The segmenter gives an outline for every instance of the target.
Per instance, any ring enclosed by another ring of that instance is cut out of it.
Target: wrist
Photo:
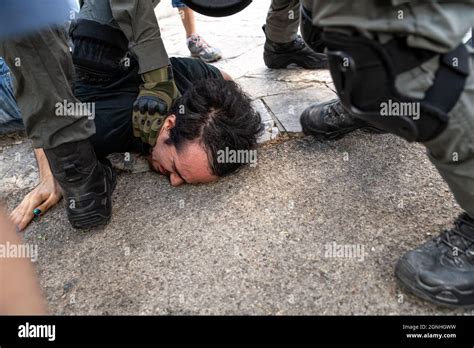
[[[145,84],[156,84],[161,82],[172,81],[174,80],[173,71],[171,65],[170,65],[157,69],[144,73],[141,75],[142,79]]]
[[[39,179],[40,177],[40,181],[46,181],[55,180],[55,179],[51,171],[49,171],[41,172],[40,170]]]

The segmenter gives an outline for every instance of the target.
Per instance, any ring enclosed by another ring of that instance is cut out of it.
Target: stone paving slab
[[[264,132],[259,138],[257,142],[261,144],[275,139],[280,135],[280,131],[276,124],[276,123],[271,113],[267,107],[262,100],[258,99],[253,102],[253,106],[255,110],[259,113],[262,119],[262,122],[264,126]]]
[[[277,95],[264,97],[263,99],[266,105],[270,108],[287,133],[298,133],[302,132],[300,121],[300,114],[309,106],[313,103],[325,101],[332,99],[337,98],[336,94],[328,88],[324,86],[320,87],[304,87],[300,89],[293,89],[282,95]]]

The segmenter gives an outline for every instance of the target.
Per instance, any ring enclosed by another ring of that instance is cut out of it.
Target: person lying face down
[[[84,104],[93,105],[96,133],[91,139],[98,158],[103,158],[112,153],[139,153],[147,157],[151,168],[158,173],[167,176],[174,187],[184,183],[195,184],[212,182],[239,169],[244,164],[218,161],[218,151],[241,150],[250,150],[256,146],[258,137],[262,130],[260,115],[252,108],[250,99],[234,81],[225,73],[212,66],[195,59],[185,58],[171,58],[176,84],[182,95],[174,101],[169,113],[164,118],[153,147],[133,135],[132,113],[139,86],[142,82],[137,71],[138,67],[132,68],[126,73],[104,81],[81,79],[75,81],[75,95]],[[22,202],[11,214],[12,220],[22,231],[36,215],[42,215],[62,198],[61,192],[51,173],[48,162],[41,149],[35,149],[40,173],[40,184],[24,198]]]
[[[151,151],[149,159],[152,168],[162,174],[169,176],[171,185],[177,186],[183,183],[206,183],[236,171],[242,164],[232,163],[218,160],[218,152],[227,149],[238,151],[251,149],[256,145],[257,137],[261,129],[259,116],[250,105],[250,101],[237,84],[232,81],[227,81],[220,79],[199,81],[180,98],[176,100],[158,135],[157,142]]]
[[[82,103],[92,102],[95,106],[95,117],[96,133],[91,139],[99,159],[113,152],[132,152],[150,155],[150,166],[159,173],[169,176],[171,184],[175,186],[185,183],[202,183],[209,182],[236,170],[240,165],[233,163],[217,163],[217,151],[226,149],[241,150],[248,150],[256,145],[257,138],[262,129],[260,117],[251,106],[249,98],[230,77],[213,66],[194,59],[186,58],[171,58],[175,82],[182,96],[175,100],[167,117],[163,120],[156,144],[153,148],[139,138],[133,136],[133,126],[131,117],[134,99],[142,82],[135,68],[130,70],[127,74],[104,85],[81,80],[75,83],[75,94]]]

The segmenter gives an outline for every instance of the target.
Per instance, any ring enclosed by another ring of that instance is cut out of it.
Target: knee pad
[[[437,55],[435,52],[408,47],[405,37],[396,38],[384,45],[361,36],[350,36],[335,32],[324,32],[323,37],[326,44],[331,74],[342,104],[348,112],[376,127],[397,135],[411,142],[425,142],[434,138],[445,129],[449,121],[448,114],[457,102],[464,89],[467,78],[470,72],[469,54],[465,46],[461,45],[451,52],[440,56],[440,65],[433,84],[426,93],[424,99],[411,98],[398,92],[395,86],[396,76],[417,67]]]
[[[79,20],[71,26],[70,34],[73,44],[73,49],[72,56],[78,78],[92,84],[97,83],[105,83],[116,80],[127,73],[128,70],[137,64],[135,58],[130,55],[128,48],[128,41],[123,33],[118,30],[96,22],[88,20]]]
[[[301,4],[301,14],[300,27],[301,35],[304,40],[309,47],[318,53],[324,53],[325,48],[325,44],[323,40],[322,34],[323,32],[321,28],[313,25],[312,22],[312,13],[308,10]]]

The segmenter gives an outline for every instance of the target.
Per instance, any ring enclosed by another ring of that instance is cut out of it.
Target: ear
[[[166,118],[162,128],[168,130],[169,130],[175,127],[176,121],[176,117],[173,113]]]
[[[159,145],[157,144],[164,142],[169,136],[170,130],[174,128],[176,123],[176,117],[174,114],[170,114],[172,115],[167,116],[163,124],[158,133],[155,148]]]

